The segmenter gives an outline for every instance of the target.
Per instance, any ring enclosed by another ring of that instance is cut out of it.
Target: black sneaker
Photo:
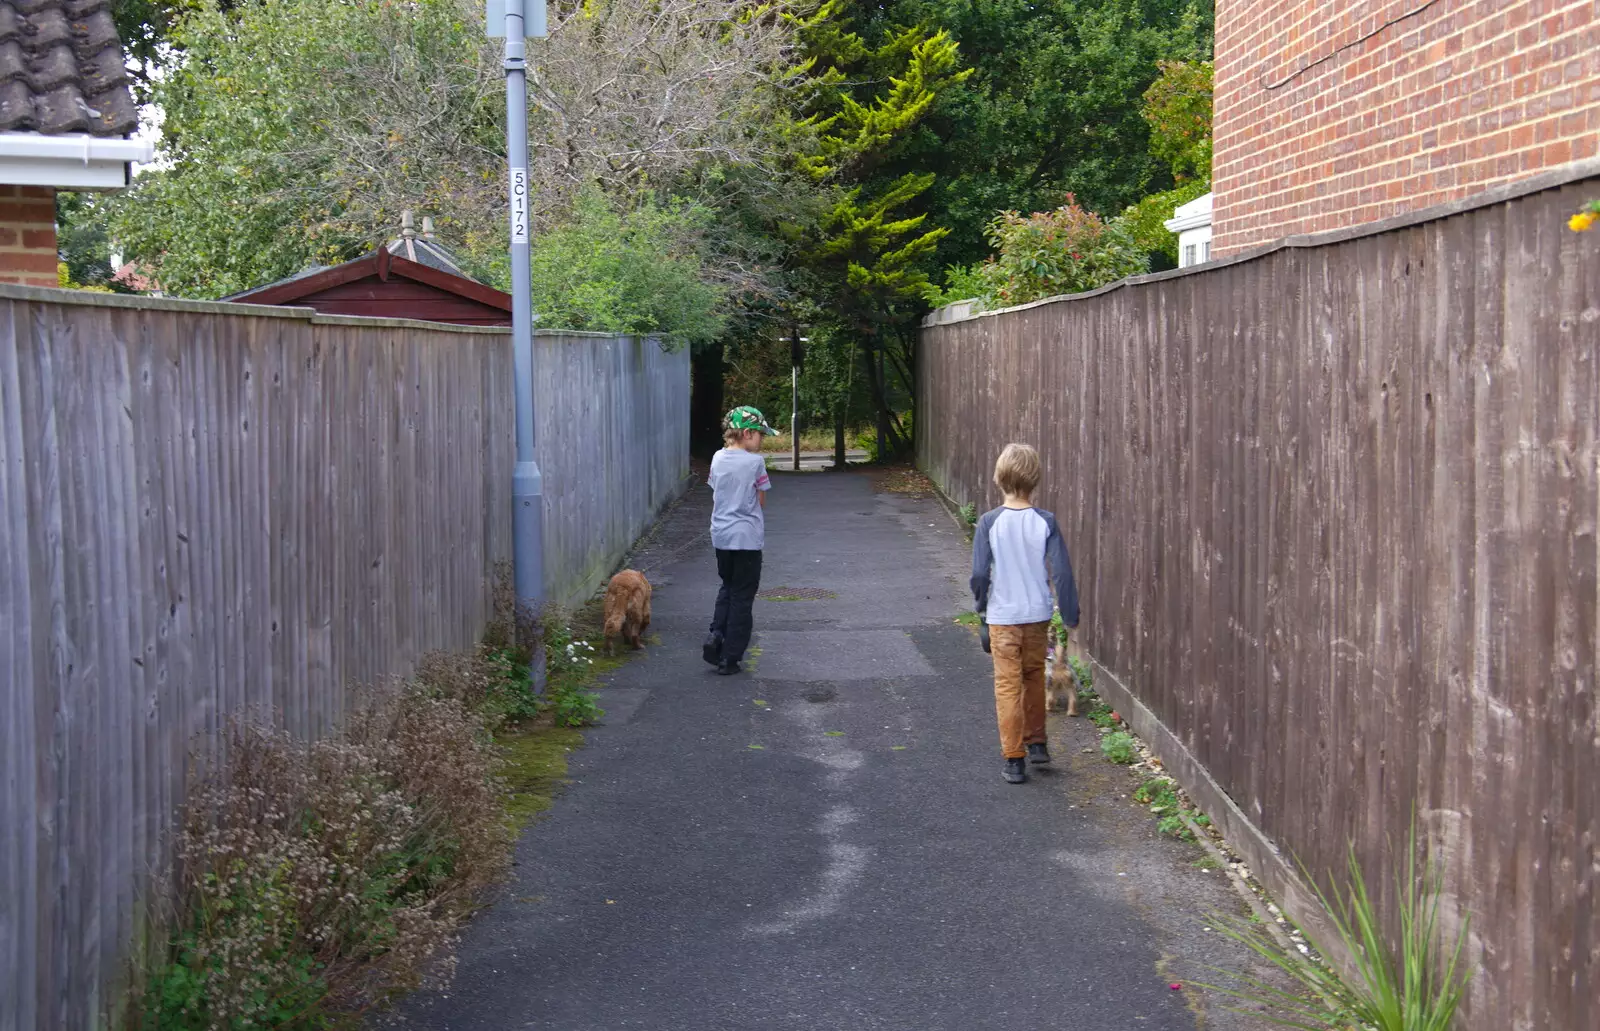
[[[702,655],[705,662],[714,666],[721,666],[722,660],[723,636],[713,631],[708,634],[703,644]]]
[[[715,672],[719,675],[726,676],[739,673],[743,670],[739,662],[725,662],[718,664]]]
[[[1040,742],[1027,745],[1027,758],[1033,765],[1046,765],[1052,762],[1046,743]]]
[[[1020,784],[1025,782],[1028,778],[1025,758],[1007,758],[1004,763],[1003,776],[1006,782],[1013,784]]]

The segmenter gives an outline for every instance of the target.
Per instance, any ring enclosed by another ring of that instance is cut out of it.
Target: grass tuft
[[[1438,864],[1426,859],[1419,868],[1416,834],[1412,827],[1404,867],[1395,877],[1399,908],[1398,951],[1390,947],[1352,845],[1347,858],[1347,885],[1328,894],[1307,875],[1344,953],[1353,960],[1353,976],[1348,980],[1316,957],[1325,951],[1299,928],[1295,928],[1308,943],[1303,950],[1289,950],[1252,923],[1229,917],[1214,917],[1216,927],[1286,975],[1294,987],[1287,992],[1234,973],[1235,986],[1205,986],[1237,999],[1268,1008],[1260,1015],[1280,1026],[1317,1031],[1448,1031],[1472,974],[1461,966],[1469,925],[1464,920],[1452,944],[1446,944],[1441,926],[1442,872]]]

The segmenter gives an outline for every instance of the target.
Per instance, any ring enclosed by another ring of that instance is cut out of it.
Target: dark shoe
[[[1046,765],[1052,762],[1046,743],[1041,742],[1027,745],[1027,758],[1033,765]]]
[[[702,656],[705,662],[714,666],[722,665],[723,636],[712,630],[703,643]]]
[[[1028,778],[1025,758],[1006,758],[1003,770],[1003,776],[1007,783],[1020,784],[1025,782]]]
[[[742,668],[739,662],[728,662],[717,665],[716,674],[724,676],[733,675],[741,672]]]

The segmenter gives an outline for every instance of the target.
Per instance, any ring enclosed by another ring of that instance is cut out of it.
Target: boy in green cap
[[[721,580],[710,630],[703,646],[703,656],[722,676],[737,673],[753,630],[752,610],[760,579],[764,541],[764,498],[771,484],[761,452],[763,436],[776,434],[759,410],[750,406],[740,406],[727,413],[723,422],[725,447],[713,457],[708,482],[714,493],[711,534]]]

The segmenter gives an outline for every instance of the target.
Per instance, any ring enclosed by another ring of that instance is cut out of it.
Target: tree
[[[193,296],[218,296],[362,253],[390,234],[406,207],[432,213],[441,234],[473,256],[502,251],[506,217],[503,75],[497,45],[485,37],[479,0],[264,0],[228,7],[215,0],[194,0],[165,35],[165,64],[151,89],[165,113],[161,146],[167,169],[143,176],[117,207],[114,234],[127,250],[158,269],[167,288]],[[775,161],[778,145],[765,112],[779,87],[771,73],[785,64],[793,29],[774,4],[730,4],[715,0],[588,0],[557,5],[550,43],[535,47],[537,76],[531,87],[536,235],[567,220],[584,191],[598,182],[623,212],[653,201],[669,206],[676,180],[702,163]]]
[[[257,286],[314,264],[346,260],[377,245],[407,207],[432,212],[442,231],[462,239],[488,233],[504,203],[495,161],[500,135],[494,108],[498,74],[477,26],[463,21],[458,0],[420,0],[404,6],[346,0],[263,0],[228,12],[212,0],[198,0],[171,31],[173,57],[152,91],[164,114],[159,152],[166,168],[142,175],[115,207],[112,233],[128,253],[157,268],[165,287],[183,295],[213,297]]]
[[[58,191],[56,195],[56,217],[58,254],[67,278],[62,286],[118,288],[113,279],[116,270],[110,264],[111,247],[104,220],[105,196],[98,194]]]
[[[715,340],[726,329],[725,289],[705,277],[704,233],[713,214],[705,208],[682,202],[659,204],[647,196],[623,209],[593,186],[581,194],[563,220],[541,236],[532,251],[531,288],[534,308],[540,325],[601,332],[656,335],[673,347]],[[509,279],[509,256],[502,253],[476,271],[490,279]]]
[[[548,40],[530,42],[530,98],[534,107],[531,131],[542,182],[555,191],[599,181],[611,192],[661,184],[706,163],[776,168],[783,141],[775,123],[780,116],[783,89],[797,73],[789,70],[795,47],[795,21],[791,0],[650,0],[559,0]]]
[[[1144,95],[1142,116],[1150,127],[1150,154],[1170,166],[1175,187],[1147,196],[1128,208],[1124,216],[1139,247],[1171,268],[1178,264],[1177,238],[1164,226],[1178,206],[1200,197],[1211,189],[1213,64],[1209,61],[1170,62],[1160,64],[1160,74]]]
[[[913,206],[936,180],[932,174],[908,171],[887,180],[875,174],[888,149],[927,115],[941,94],[971,74],[960,66],[959,48],[947,32],[875,24],[875,5],[826,0],[811,17],[799,22],[804,77],[797,86],[798,108],[789,133],[798,141],[796,165],[806,175],[833,188],[828,206],[812,224],[780,227],[794,242],[794,259],[803,270],[804,288],[821,329],[819,350],[846,348],[844,354],[827,354],[822,362],[845,376],[830,392],[840,403],[847,400],[858,356],[886,448],[892,453],[903,452],[911,443],[892,402],[891,372],[899,381],[902,396],[912,396],[911,352],[930,260],[948,230],[931,224]],[[843,464],[845,410],[842,403],[835,407],[835,463]],[[861,21],[873,26],[868,36],[855,29]]]
[[[1158,76],[1157,61],[1210,59],[1212,12],[1210,0],[893,0],[875,6],[875,23],[938,26],[958,42],[974,74],[944,91],[916,128],[890,147],[876,174],[889,181],[912,170],[937,176],[924,201],[932,223],[951,230],[938,250],[938,265],[970,266],[987,253],[983,229],[999,210],[1052,210],[1070,192],[1087,209],[1110,215],[1150,192],[1174,186],[1168,166],[1150,153],[1148,124],[1141,115],[1141,95]]]

